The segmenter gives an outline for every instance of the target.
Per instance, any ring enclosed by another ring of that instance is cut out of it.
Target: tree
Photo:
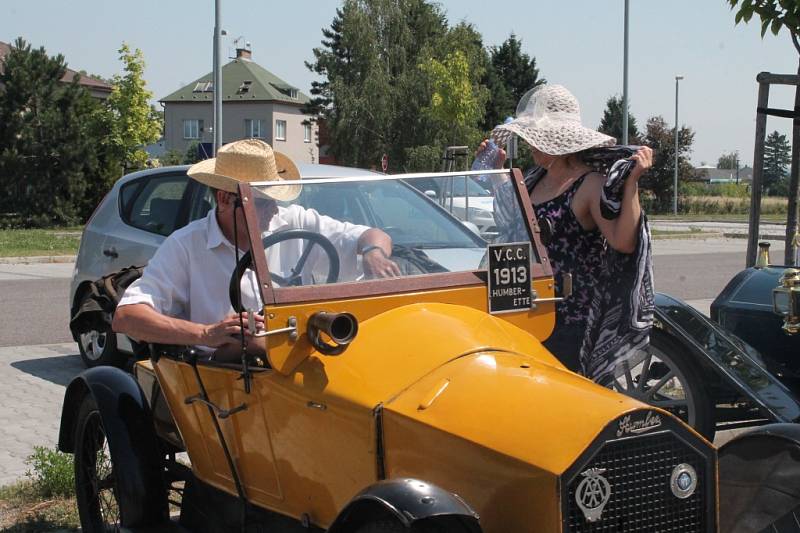
[[[445,56],[443,62],[431,57],[420,65],[421,70],[429,76],[433,91],[429,105],[422,110],[441,126],[447,143],[451,145],[461,142],[476,144],[480,136],[476,126],[480,118],[487,90],[473,84],[469,64],[465,54],[459,49]]]
[[[615,95],[609,98],[598,130],[617,139],[618,142],[622,142],[623,134],[623,102],[621,96]],[[629,143],[634,144],[639,144],[639,133],[635,117],[629,111],[628,116],[628,127]]]
[[[763,176],[764,182],[764,188],[766,193],[772,195],[786,195],[788,192],[788,186],[787,181],[788,169],[791,162],[791,148],[786,136],[774,131],[765,139]]]
[[[735,16],[736,25],[742,21],[746,23],[750,21],[755,13],[761,19],[761,35],[763,39],[769,29],[776,37],[782,29],[786,29],[796,50],[800,55],[800,3],[796,0],[728,0],[732,10],[739,6]],[[800,118],[794,118],[793,123],[791,165],[788,189],[788,213],[786,231],[785,264],[792,264],[796,251],[796,246],[793,239],[798,227],[798,190],[800,183]],[[800,84],[795,90],[794,114],[800,113]],[[800,77],[800,59],[799,57],[797,73]]]
[[[330,137],[330,153],[343,164],[363,167],[378,164],[383,153],[388,154],[390,161],[402,166],[408,148],[428,144],[433,136],[431,119],[422,115],[421,110],[431,102],[425,74],[417,66],[435,55],[434,51],[446,33],[447,25],[439,7],[424,0],[344,0],[329,29],[323,29],[322,46],[313,50],[314,61],[305,64],[324,80],[312,83],[313,98],[310,108],[326,120]]]
[[[143,75],[145,65],[142,52],[138,49],[133,50],[124,42],[118,51],[120,60],[124,63],[124,75],[116,75],[112,78],[113,90],[107,101],[110,113],[108,118],[109,126],[110,144],[126,171],[144,168],[148,155],[142,147],[158,140],[162,131],[162,123],[159,113],[148,103],[153,96],[151,91],[147,90]]]
[[[535,57],[531,57],[522,51],[522,41],[512,32],[508,39],[499,46],[490,48],[490,64],[484,82],[490,92],[490,98],[487,104],[486,114],[483,125],[486,130],[490,130],[495,126],[503,122],[506,117],[514,115],[517,104],[523,95],[529,90],[546,83],[545,78],[540,78]]]
[[[81,222],[93,206],[86,202],[94,187],[93,180],[104,173],[105,167],[102,150],[103,125],[100,119],[101,107],[77,81],[68,84],[60,81],[67,69],[63,55],[49,57],[44,48],[32,49],[31,45],[19,37],[5,59],[3,72],[0,76],[0,183],[0,212],[6,215],[5,225],[42,226],[73,224]]]
[[[641,186],[652,194],[653,200],[652,208],[657,212],[668,212],[672,205],[675,162],[675,145],[674,141],[675,129],[669,127],[662,116],[650,117],[647,123],[644,138],[644,144],[651,147],[654,153],[653,166],[641,180]],[[689,161],[688,156],[691,152],[695,133],[689,127],[683,126],[679,132],[678,157],[679,171],[679,178],[685,179],[693,175],[693,168]]]
[[[718,159],[717,165],[716,165],[718,169],[723,169],[734,170],[737,168],[738,160],[738,152],[732,152],[730,153],[723,153]]]

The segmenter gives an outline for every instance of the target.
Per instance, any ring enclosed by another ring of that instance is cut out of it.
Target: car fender
[[[761,426],[736,437],[721,447],[718,452],[719,456],[720,531],[735,533],[759,533],[763,531],[790,532],[800,531],[796,517],[800,516],[800,430],[799,424],[781,423]]]
[[[158,439],[154,427],[151,412],[143,391],[131,375],[115,367],[101,366],[86,370],[74,378],[67,388],[63,405],[58,447],[63,452],[76,454],[74,429],[79,408],[86,396],[90,394],[94,398],[102,420],[115,470],[124,471],[124,476],[118,476],[119,501],[152,502],[151,508],[155,519],[160,516],[160,502],[164,495],[163,462]]]
[[[658,293],[656,297],[655,326],[670,334],[673,338],[693,354],[706,370],[720,376],[725,383],[755,403],[766,417],[776,422],[794,422],[800,420],[800,400],[788,388],[769,372],[760,360],[760,355],[707,317],[685,303],[673,297]]]
[[[418,521],[456,521],[465,533],[478,533],[482,531],[477,513],[458,496],[437,486],[424,481],[408,478],[398,478],[378,482],[364,489],[348,503],[327,531],[329,533],[352,533],[362,525],[373,520],[389,517],[395,519],[408,528]]]

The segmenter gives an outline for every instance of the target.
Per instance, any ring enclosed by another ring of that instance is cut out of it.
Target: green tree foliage
[[[364,167],[377,166],[383,153],[388,154],[391,170],[417,168],[436,159],[440,162],[444,147],[450,143],[464,144],[476,142],[480,137],[479,126],[484,116],[487,94],[482,82],[489,66],[489,57],[480,35],[472,25],[462,22],[450,28],[439,5],[427,0],[345,0],[329,28],[323,29],[322,46],[314,49],[314,59],[306,65],[323,80],[312,84],[313,101],[307,109],[326,119],[330,138],[330,153],[342,164]]]
[[[719,169],[727,169],[732,170],[736,169],[738,161],[738,153],[734,152],[729,153],[724,153],[718,158],[717,167]]]
[[[617,142],[622,142],[623,134],[623,104],[622,97],[618,95],[613,95],[607,101],[607,105],[600,123],[598,130],[617,139]],[[630,144],[639,144],[640,142],[638,129],[636,120],[629,110],[628,117],[628,135]]]
[[[490,90],[490,96],[483,125],[485,130],[489,130],[498,124],[502,123],[506,117],[514,115],[518,103],[521,98],[528,90],[546,83],[545,78],[540,78],[535,57],[531,57],[522,51],[522,41],[513,33],[501,45],[490,49],[490,67],[484,82]]]
[[[151,91],[147,90],[143,75],[145,65],[142,52],[138,49],[133,50],[124,42],[118,51],[120,59],[124,65],[124,75],[114,75],[112,82],[114,88],[107,102],[110,114],[109,119],[110,144],[126,171],[144,168],[148,156],[143,147],[155,141],[160,137],[162,129],[162,120],[160,114],[148,103],[153,96]]]
[[[34,49],[19,37],[5,59],[3,72],[0,76],[0,183],[0,225],[42,226],[74,224],[82,221],[93,206],[87,202],[97,176],[103,174],[105,167],[102,150],[103,125],[100,106],[77,81],[66,83],[59,81],[67,70],[63,56],[49,57],[44,48]]]
[[[786,136],[774,130],[765,140],[763,177],[764,181],[764,189],[767,194],[785,196],[788,192],[788,186],[787,179],[789,166],[791,162],[791,147]]]
[[[404,165],[407,149],[430,143],[432,138],[432,120],[425,117],[420,111],[431,103],[425,74],[417,67],[434,54],[447,30],[446,21],[439,7],[424,0],[344,0],[329,29],[323,29],[322,46],[313,50],[314,60],[306,65],[324,80],[312,84],[312,108],[326,119],[330,136],[330,153],[342,164],[366,167],[379,164],[381,155],[386,152],[394,168]]]
[[[641,187],[649,192],[652,202],[646,207],[657,212],[668,212],[672,206],[675,157],[674,128],[669,127],[662,116],[650,117],[647,123],[643,140],[644,144],[651,147],[654,152],[653,166],[641,180]],[[679,132],[679,142],[678,146],[679,158],[679,180],[685,180],[693,175],[693,168],[688,159],[691,152],[695,133],[690,127],[682,126]]]
[[[445,133],[451,129],[451,134],[444,133],[446,141],[452,145],[461,142],[471,145],[476,144],[480,136],[476,126],[481,116],[487,90],[472,82],[470,67],[465,54],[459,49],[449,54],[441,61],[432,57],[420,65],[422,72],[428,75],[433,91],[429,105],[423,108],[423,112],[429,115]]]

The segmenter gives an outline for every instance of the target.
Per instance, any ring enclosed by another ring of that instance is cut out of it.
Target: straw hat
[[[241,182],[299,180],[300,175],[296,165],[286,156],[273,150],[269,144],[257,139],[245,139],[224,145],[217,151],[217,157],[202,161],[189,168],[188,175],[198,181],[210,187],[230,192],[237,192],[237,184]],[[298,197],[301,191],[301,185],[294,185],[262,187],[258,189],[271,198],[281,201],[291,201]]]
[[[538,150],[550,155],[564,155],[579,152],[590,148],[615,145],[616,139],[581,125],[580,108],[577,99],[562,85],[544,85],[528,91],[522,98],[517,108],[517,116],[513,121],[496,127],[491,136],[499,143],[505,143],[512,134],[516,134]]]

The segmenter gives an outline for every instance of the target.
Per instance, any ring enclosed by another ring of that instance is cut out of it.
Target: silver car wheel
[[[698,408],[695,396],[687,378],[672,358],[657,347],[651,344],[643,362],[631,368],[624,362],[624,374],[615,381],[614,388],[620,392],[643,402],[663,409],[677,416],[694,428],[696,424]]]
[[[80,343],[87,358],[93,361],[100,359],[105,349],[108,334],[93,330],[80,335]]]

